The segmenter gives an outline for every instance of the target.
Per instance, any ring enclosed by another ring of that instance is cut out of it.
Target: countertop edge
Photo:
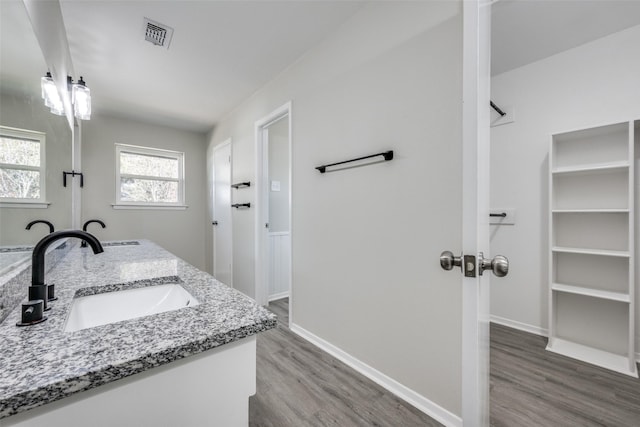
[[[61,387],[70,382],[70,380],[65,380],[37,390],[32,390],[0,401],[0,407],[5,409],[0,412],[0,419],[15,415],[43,405],[57,401],[80,392],[86,391],[148,370],[163,365],[216,348],[272,328],[277,325],[277,320],[271,319],[253,325],[245,326],[236,330],[210,337],[200,342],[192,342],[156,353],[152,353],[137,359],[114,365],[110,365],[107,369],[92,371],[71,380],[80,383],[86,383],[86,386],[72,389]],[[24,405],[23,401],[33,401],[31,405]],[[229,338],[230,333],[234,337]]]

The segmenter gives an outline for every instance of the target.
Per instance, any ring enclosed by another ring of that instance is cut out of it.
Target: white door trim
[[[463,164],[463,200],[462,247],[464,255],[477,255],[481,250],[486,257],[490,257],[489,246],[489,126],[490,48],[490,24],[491,0],[486,0],[463,1]],[[462,279],[462,413],[463,425],[476,427],[489,426],[489,276],[488,272],[482,276]]]
[[[216,219],[215,205],[216,198],[215,189],[216,185],[215,180],[215,158],[216,152],[229,145],[229,155],[230,157],[229,162],[230,180],[233,176],[233,161],[232,163],[233,150],[232,139],[228,137],[228,139],[214,147],[213,150],[211,162],[212,168],[212,203],[212,221]],[[230,235],[231,237],[229,242],[230,248],[230,257],[231,267],[229,273],[229,283],[225,283],[229,286],[233,288],[233,216],[231,211],[230,213],[229,218]],[[213,253],[212,268],[213,276],[215,277],[217,273],[216,262],[216,227],[212,225],[212,255]],[[229,207],[230,212],[232,207]]]
[[[289,139],[288,143],[289,159],[289,211],[291,239],[293,248],[292,187],[292,103],[289,101],[259,120],[255,122],[256,178],[256,196],[255,205],[256,209],[255,220],[255,300],[260,305],[268,305],[267,275],[267,251],[267,233],[264,225],[267,221],[268,215],[268,180],[266,164],[268,160],[268,153],[264,148],[266,140],[266,131],[268,126],[281,119],[288,116],[288,127]],[[292,268],[289,268],[289,324],[292,320],[293,295]],[[292,266],[292,255],[290,255],[289,265]]]

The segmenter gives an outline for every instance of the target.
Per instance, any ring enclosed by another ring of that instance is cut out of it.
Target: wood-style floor
[[[491,374],[490,379],[491,425],[503,427],[522,426],[555,426],[570,427],[575,426],[640,427],[640,380],[546,351],[547,338],[498,325],[491,324]]]
[[[269,308],[279,316],[278,327],[258,335],[257,364],[257,394],[250,399],[250,427],[360,426],[387,426],[391,427],[436,426],[440,424],[308,342],[288,330],[288,300],[284,299],[270,303]],[[546,344],[546,338],[497,325],[491,325],[491,426],[535,426],[570,427],[575,426],[640,427],[640,380],[635,379],[548,352],[544,349]]]
[[[250,398],[249,427],[286,427],[331,426],[341,427],[360,426],[442,426],[429,417],[310,343],[288,330],[288,299],[271,302],[268,308],[278,315],[278,327],[257,335],[257,394]]]

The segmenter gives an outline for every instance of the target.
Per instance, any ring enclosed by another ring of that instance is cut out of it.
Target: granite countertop
[[[140,239],[140,245],[132,244],[105,246],[104,253],[94,255],[90,248],[74,248],[65,257],[46,277],[48,283],[55,283],[58,300],[49,303],[52,309],[46,313],[48,321],[28,327],[17,327],[16,322],[20,321],[20,303],[0,325],[0,419],[155,367],[226,344],[274,327],[276,323],[275,315],[254,303],[252,299],[223,284],[151,242]],[[198,300],[199,305],[72,332],[63,331],[73,297],[79,295],[100,292],[99,286],[111,290],[153,285],[177,281]]]

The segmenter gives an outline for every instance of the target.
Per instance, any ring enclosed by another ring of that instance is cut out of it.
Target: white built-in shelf
[[[565,339],[555,337],[549,341],[549,345],[545,348],[549,351],[576,359],[627,375],[638,378],[638,373],[635,361],[631,362],[627,356],[617,354],[576,343]]]
[[[629,209],[611,208],[597,208],[595,209],[553,209],[551,213],[629,213],[630,211]]]
[[[634,149],[640,142],[640,120],[556,134],[551,137],[549,160],[549,323],[549,341],[548,350],[629,375],[638,376],[635,360],[635,253],[635,158]]]
[[[580,254],[595,255],[615,257],[620,257],[629,258],[630,256],[629,251],[610,250],[598,249],[568,247],[552,246],[552,252]]]
[[[555,291],[587,296],[625,303],[630,303],[630,295],[627,293],[608,291],[576,286],[557,283],[553,283],[551,289]]]
[[[575,174],[595,172],[604,172],[623,171],[629,168],[629,161],[615,161],[617,162],[612,162],[592,164],[576,165],[572,166],[558,167],[553,169],[551,174]]]

